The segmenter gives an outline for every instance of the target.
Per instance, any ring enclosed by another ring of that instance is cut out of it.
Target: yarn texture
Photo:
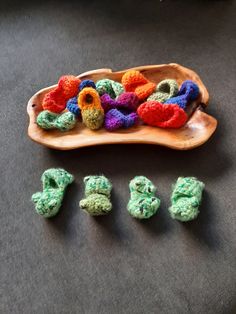
[[[139,122],[139,118],[137,114],[138,113],[133,112],[128,114],[123,113],[117,109],[112,109],[105,114],[104,126],[108,131],[112,131],[116,130],[120,128],[129,128],[135,125]]]
[[[43,192],[38,192],[32,195],[32,200],[35,205],[35,209],[37,213],[45,218],[49,218],[55,216],[58,212],[61,206],[64,197],[65,191],[67,186],[73,182],[74,178],[72,175],[63,169],[58,168],[52,168],[45,171],[42,175],[41,179],[43,186]]]
[[[156,92],[149,96],[147,100],[147,101],[152,100],[159,101],[157,102],[163,103],[168,99],[177,95],[178,91],[178,85],[176,81],[171,79],[165,79],[167,80],[163,80],[157,85]]]
[[[164,128],[179,128],[185,124],[188,118],[186,112],[177,105],[176,104],[172,104],[168,105],[159,103],[156,101],[147,101],[139,106],[137,112],[140,118],[147,124],[153,126]]]
[[[172,205],[169,209],[170,214],[172,218],[183,222],[190,221],[194,219],[198,216],[199,212],[199,207],[201,203],[202,197],[202,193],[205,186],[204,183],[198,180],[194,177],[179,177],[176,183],[173,188],[172,196],[171,197],[171,201]]]
[[[187,81],[184,81],[176,97],[173,97],[164,102],[167,104],[176,104],[181,108],[185,110],[189,102],[196,100],[198,97],[200,92],[197,84],[190,80],[185,80]]]
[[[96,216],[108,214],[111,210],[112,209],[112,205],[110,199],[112,187],[112,185],[108,179],[104,176],[88,176],[84,178],[85,188],[85,198],[80,201],[80,207],[84,210],[91,215]]]
[[[39,113],[36,120],[38,126],[44,129],[58,129],[61,131],[67,131],[74,128],[77,122],[76,117],[73,113],[69,112],[61,113],[63,114],[58,114],[51,112],[47,110],[44,110]]]
[[[55,113],[59,113],[63,111],[66,107],[66,104],[67,100],[77,95],[80,82],[81,82],[80,79],[72,75],[65,75],[60,78],[57,87],[45,95],[43,99],[42,106],[44,110],[48,110]]]
[[[79,107],[78,106],[78,99],[77,101],[78,97],[76,96],[71,98],[67,101],[67,102],[66,106],[67,110],[74,114],[78,117],[81,115],[81,111]]]
[[[81,81],[79,88],[79,91],[83,90],[82,89],[86,87],[90,87],[96,89],[96,85],[95,85],[94,81],[93,81],[89,79]]]
[[[108,79],[102,79],[96,82],[96,89],[100,96],[104,95],[102,94],[107,94],[112,98],[114,99],[124,92],[124,88],[121,83]]]
[[[147,178],[143,176],[137,176],[131,180],[129,186],[130,191],[131,195],[127,208],[129,213],[134,217],[140,219],[147,219],[154,215],[157,211],[160,205],[160,201],[161,200],[156,197],[155,198],[156,188],[151,181]]]
[[[125,92],[116,98],[116,100],[112,99],[109,94],[104,94],[100,97],[102,106],[105,112],[109,111],[111,109],[124,109],[130,112],[136,111],[139,104],[139,100],[136,94],[132,92]]]
[[[91,87],[84,87],[79,94],[78,99],[78,104],[81,110],[82,119],[84,124],[89,128],[93,130],[99,129],[103,125],[104,117],[104,111],[101,105],[101,103],[99,95],[96,90]]]
[[[131,71],[127,71],[122,77],[121,81],[124,87],[127,92],[135,92],[135,93],[138,97],[140,101],[143,101],[155,91],[156,85],[148,80],[138,71],[134,70],[129,70]]]

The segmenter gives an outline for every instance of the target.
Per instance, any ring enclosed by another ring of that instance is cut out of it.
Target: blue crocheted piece
[[[80,84],[79,88],[80,92],[83,88],[87,87],[90,87],[96,89],[96,87],[95,83],[91,80],[87,79],[88,80],[83,80]]]
[[[193,101],[197,99],[199,95],[199,88],[197,84],[190,80],[185,80],[187,81],[184,81],[176,97],[173,97],[169,99],[164,103],[167,104],[177,104],[180,108],[185,109],[186,109],[187,104],[191,101]]]
[[[81,115],[81,111],[79,107],[78,106],[77,95],[76,97],[70,98],[67,102],[66,107],[68,110],[69,111],[77,116],[80,116]]]

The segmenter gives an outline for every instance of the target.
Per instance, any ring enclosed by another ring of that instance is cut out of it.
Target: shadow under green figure
[[[80,207],[84,210],[91,215],[95,216],[104,215],[108,214],[111,210],[112,209],[112,205],[110,199],[111,192],[112,188],[112,185],[108,179],[104,176],[87,176],[84,178],[85,188],[85,198],[80,201]]]
[[[55,216],[58,212],[62,204],[65,192],[66,187],[73,182],[74,178],[72,175],[63,169],[58,168],[52,168],[45,171],[42,176],[41,180],[43,184],[43,192],[38,192],[32,195],[32,200],[35,204],[35,209],[37,213],[45,218],[49,218]]]
[[[131,180],[129,186],[131,194],[131,197],[128,203],[127,209],[132,216],[139,219],[147,219],[154,215],[157,211],[160,205],[160,201],[161,200],[156,197],[155,198],[156,188],[151,181],[147,178],[143,176],[137,176]]]
[[[198,216],[199,212],[199,207],[201,203],[202,197],[202,193],[205,186],[204,183],[198,180],[194,177],[179,177],[175,185],[174,186],[171,198],[172,205],[169,209],[170,214],[172,218],[183,222],[190,221],[194,219]]]

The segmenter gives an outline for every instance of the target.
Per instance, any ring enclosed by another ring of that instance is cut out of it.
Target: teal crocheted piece
[[[149,101],[152,100],[159,101],[157,102],[163,103],[168,99],[177,95],[178,91],[178,85],[176,81],[172,79],[166,79],[162,81],[157,85],[156,92],[149,96],[147,100]]]
[[[35,204],[35,209],[37,213],[45,218],[49,218],[55,216],[58,212],[61,206],[63,200],[66,187],[73,182],[74,178],[72,175],[63,169],[57,168],[52,168],[45,171],[42,175],[41,179],[43,186],[43,192],[38,192],[32,195],[32,200]]]
[[[53,129],[57,128],[61,131],[67,131],[75,127],[76,123],[77,122],[76,117],[73,113],[69,112],[61,113],[63,114],[58,114],[51,112],[47,110],[42,110],[39,114],[36,121],[39,126],[44,129]]]
[[[172,204],[169,210],[171,217],[178,220],[183,222],[190,221],[194,219],[198,216],[199,212],[199,207],[201,203],[202,197],[202,193],[205,186],[204,183],[198,180],[194,177],[179,177],[176,183],[173,188],[171,199]]]
[[[140,219],[147,219],[154,215],[157,211],[160,205],[160,201],[161,200],[156,197],[155,198],[156,188],[151,181],[147,178],[143,176],[137,176],[131,180],[129,186],[131,195],[127,208],[130,214],[134,217]]]
[[[112,188],[112,185],[108,179],[104,176],[88,176],[84,178],[85,188],[85,198],[80,201],[80,207],[84,210],[91,215],[95,216],[108,214],[111,210],[112,209],[112,205],[110,199],[111,192]]]
[[[96,82],[96,89],[100,96],[101,96],[104,94],[109,94],[111,98],[115,98],[122,94],[124,92],[124,88],[122,84],[118,82],[108,79],[103,79]]]

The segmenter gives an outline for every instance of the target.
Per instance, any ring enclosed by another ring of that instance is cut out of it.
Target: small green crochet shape
[[[85,188],[85,198],[80,201],[80,207],[88,213],[93,216],[105,215],[109,213],[112,209],[112,205],[110,199],[112,187],[112,185],[108,179],[104,176],[87,176],[84,178]]]
[[[130,181],[129,186],[130,191],[131,195],[127,208],[129,213],[134,217],[140,219],[147,219],[154,215],[157,211],[160,205],[160,201],[161,200],[156,197],[155,196],[156,188],[150,180],[144,176],[136,176]]]
[[[57,114],[49,111],[48,110],[44,110],[39,113],[39,114],[36,121],[37,123],[41,128],[49,130],[50,129],[58,129],[61,131],[67,131],[74,128],[77,122],[76,117],[73,113],[69,112],[65,112],[61,114]]]
[[[104,119],[104,111],[99,109],[83,109],[85,110],[81,111],[82,119],[84,123],[88,128],[92,130],[96,130],[102,127]]]
[[[124,92],[124,88],[122,84],[118,82],[108,79],[102,79],[96,82],[96,89],[100,96],[101,96],[104,94],[109,94],[111,98],[115,99],[116,98]]]
[[[177,95],[178,91],[178,85],[176,81],[172,79],[165,79],[158,84],[156,88],[156,92],[149,96],[147,100],[149,101],[153,101],[153,100],[163,103],[168,99],[173,97]]]
[[[172,218],[183,222],[190,221],[194,219],[198,216],[199,212],[199,207],[201,203],[202,197],[202,193],[205,186],[204,183],[198,180],[194,177],[179,177],[176,183],[173,188],[172,196],[171,197],[171,201],[172,205],[169,209],[170,214]]]
[[[35,205],[35,209],[37,213],[45,218],[49,218],[55,216],[58,212],[61,206],[64,197],[65,191],[67,186],[73,182],[74,178],[72,175],[63,169],[57,168],[52,168],[45,171],[42,175],[41,179],[43,186],[43,192],[38,192],[32,195],[32,200]]]

